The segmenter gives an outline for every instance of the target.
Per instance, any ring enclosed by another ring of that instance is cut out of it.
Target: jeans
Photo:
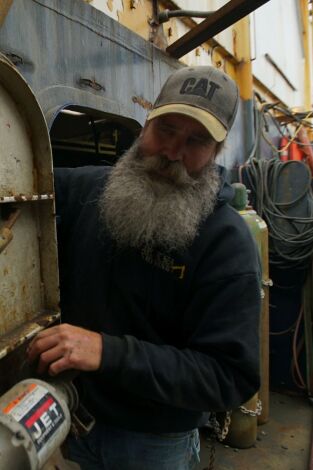
[[[82,470],[194,470],[199,461],[200,443],[198,429],[187,432],[161,434],[134,432],[120,429],[97,423],[88,435],[80,438],[68,437],[68,458],[80,465]]]

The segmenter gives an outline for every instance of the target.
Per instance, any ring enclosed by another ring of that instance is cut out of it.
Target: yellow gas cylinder
[[[232,204],[239,212],[249,227],[254,238],[260,254],[262,269],[262,286],[260,286],[262,294],[262,303],[260,325],[260,355],[261,359],[260,364],[261,386],[259,392],[246,403],[232,412],[232,420],[227,438],[227,443],[233,447],[244,448],[250,447],[255,443],[257,435],[257,424],[263,424],[268,420],[269,414],[269,297],[268,288],[271,284],[269,277],[268,244],[268,231],[266,223],[261,218],[248,204],[247,193],[246,187],[240,183],[235,183],[233,186],[235,190],[235,195]]]
[[[256,393],[251,399],[238,408],[234,410],[231,415],[231,422],[225,442],[228,445],[235,448],[240,448],[242,449],[252,447],[256,441],[257,435],[257,415],[260,409],[260,401]]]

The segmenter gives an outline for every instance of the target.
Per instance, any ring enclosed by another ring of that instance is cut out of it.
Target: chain
[[[267,279],[267,280],[262,279],[262,285],[268,287],[272,287],[273,285],[273,281],[271,279]]]
[[[255,417],[260,415],[262,411],[262,405],[261,400],[258,399],[257,401],[256,410],[250,410],[245,407],[242,404],[239,408],[242,413],[251,416]]]
[[[224,421],[224,425],[220,435],[219,438],[220,441],[223,441],[226,437],[229,431],[229,429],[231,422],[231,411],[227,411],[229,412],[226,412],[225,420]]]
[[[224,421],[223,426],[222,428],[216,417],[215,413],[212,413],[212,416],[211,416],[209,421],[210,425],[213,429],[215,435],[221,443],[226,437],[229,431],[229,427],[231,422],[231,411],[227,411],[225,417]]]
[[[209,421],[209,425],[212,430],[212,433],[210,439],[210,450],[209,463],[208,467],[207,467],[202,470],[214,470],[215,458],[216,454],[215,439],[216,438],[221,442],[225,439],[228,433],[231,422],[231,415],[232,411],[227,411],[225,417],[224,422],[222,427],[216,418],[216,414],[212,412]],[[250,410],[242,405],[239,408],[241,412],[250,416],[259,416],[262,411],[262,405],[261,400],[257,399],[256,410]]]
[[[225,417],[224,422],[222,427],[216,418],[216,414],[212,412],[209,421],[210,428],[212,429],[212,433],[210,439],[210,447],[209,466],[202,470],[214,470],[215,458],[216,454],[215,439],[217,438],[220,442],[224,440],[229,432],[229,428],[231,421],[231,411],[227,411]]]
[[[212,440],[210,452],[209,463],[208,470],[214,470],[215,457],[216,453],[216,448],[214,442],[214,438],[212,438]]]
[[[210,439],[210,448],[209,465],[206,467],[202,469],[204,470],[214,470],[215,457],[216,451],[214,440],[214,435],[212,435],[212,437]]]

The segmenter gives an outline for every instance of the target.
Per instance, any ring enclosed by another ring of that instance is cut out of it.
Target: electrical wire
[[[281,336],[289,333],[294,331],[294,329],[296,325],[297,321],[295,321],[291,326],[284,330],[276,331],[270,331],[269,334],[271,336]]]
[[[297,115],[290,110],[282,107],[277,103],[271,104],[266,103],[256,92],[255,97],[259,99],[261,105],[258,122],[255,118],[256,140],[253,150],[247,159],[246,164],[239,169],[239,177],[242,182],[243,169],[256,199],[256,212],[265,219],[269,227],[270,247],[270,263],[283,267],[302,267],[307,265],[313,254],[313,218],[311,182],[310,178],[298,197],[293,201],[286,203],[280,203],[274,202],[275,194],[275,184],[284,165],[277,157],[289,148],[293,142],[302,147],[308,147],[312,144],[305,144],[297,139],[298,134],[304,126],[312,129],[313,124],[307,120],[313,116],[313,110],[302,116]],[[292,333],[292,359],[290,363],[292,379],[297,387],[303,391],[307,388],[299,366],[299,358],[304,346],[304,337],[298,338],[302,319],[305,311],[302,306],[295,322],[285,330],[269,332],[271,336],[280,336]],[[304,197],[308,197],[308,217],[294,217],[287,214],[288,209],[292,208]],[[270,160],[255,159],[258,141],[263,138],[272,149],[274,158]],[[287,139],[286,145],[282,148],[278,148],[268,137],[264,131],[269,129],[268,118],[281,136]],[[278,111],[286,116],[285,123],[279,122],[273,114],[273,110]],[[291,121],[296,123],[296,129],[292,135],[286,124]]]
[[[255,211],[266,221],[269,231],[270,245],[269,253],[270,263],[274,264],[281,268],[287,267],[304,268],[313,255],[313,203],[311,185],[311,181],[309,177],[307,182],[303,187],[301,192],[294,200],[287,202],[275,202],[277,182],[283,169],[286,165],[294,163],[293,161],[283,162],[276,158],[268,160],[262,159],[258,160],[254,158],[243,168],[248,184],[252,191],[255,199]],[[309,215],[305,217],[289,215],[291,209],[295,208],[304,197],[308,198],[307,211]]]
[[[289,145],[294,142],[295,143],[299,146],[302,147],[312,147],[311,143],[306,144],[300,141],[301,140],[296,140],[296,135],[291,136],[286,124],[283,124],[283,125],[285,129],[283,131],[282,126],[272,113],[268,111],[264,111],[264,113],[266,113],[273,123],[278,132],[281,136],[282,137],[286,138],[289,143]],[[274,146],[275,148],[275,152],[280,153],[281,151],[281,150]],[[282,149],[282,152],[283,151],[287,149]]]
[[[273,155],[277,156],[287,150],[293,142],[302,147],[310,147],[312,144],[306,144],[296,139],[298,134],[303,127],[313,128],[313,124],[307,120],[313,116],[313,112],[312,110],[306,113],[296,113],[289,109],[281,106],[279,102],[269,103],[262,98],[259,93],[254,92],[254,112],[255,134],[255,141],[252,149],[246,160],[247,164],[252,158],[257,157],[256,151],[261,138],[262,136],[273,151]],[[276,147],[264,131],[268,131],[269,127],[267,119],[271,120],[278,132],[283,137],[287,137],[287,144],[282,148]],[[297,128],[293,135],[290,135],[289,129],[287,134],[281,128],[282,125],[287,126],[287,122],[297,122]],[[286,115],[286,122],[280,123],[274,115],[273,111],[279,112],[282,115]],[[260,103],[258,107],[256,101]],[[262,126],[262,121],[265,124]]]
[[[304,340],[303,335],[300,339],[298,344],[298,336],[301,322],[303,317],[304,311],[303,305],[302,304],[296,323],[296,325],[293,337],[292,346],[292,355],[291,370],[293,379],[295,384],[301,389],[305,389],[306,387],[305,382],[302,376],[298,360],[299,357],[304,344]]]
[[[291,144],[293,142],[294,142],[298,134],[305,124],[302,122],[300,122],[296,129],[294,134],[291,139],[289,139],[287,143],[284,147],[280,149],[275,146],[272,142],[266,135],[264,131],[264,129],[262,129],[262,136],[264,139],[277,154],[279,154],[287,150]],[[307,114],[305,119],[307,119],[313,115],[313,111],[311,111]],[[263,110],[263,114],[264,116],[264,112]]]
[[[246,164],[249,163],[252,158],[255,157],[258,145],[260,140],[261,130],[261,117],[256,105],[255,100],[254,101],[254,118],[255,138],[254,143],[249,155],[246,161]]]
[[[313,116],[313,111],[307,112],[304,118],[300,118],[294,113],[291,110],[278,106],[278,103],[268,103],[263,100],[257,92],[254,92],[254,119],[255,137],[253,146],[246,160],[246,164],[249,163],[252,158],[257,158],[256,154],[261,137],[267,142],[274,152],[274,155],[278,155],[288,149],[290,145],[294,142],[303,147],[312,146],[309,144],[305,144],[297,140],[296,139],[297,135],[304,126],[313,127],[313,125],[306,120]],[[299,123],[293,136],[289,136],[287,144],[281,149],[275,146],[265,133],[264,127],[267,131],[269,127],[266,120],[268,117],[274,125],[278,132],[282,137],[286,137],[286,133],[283,132],[280,124],[271,111],[271,110],[275,110],[284,114],[289,118]],[[257,108],[256,100],[260,101],[260,109]],[[262,127],[262,120],[266,124]]]

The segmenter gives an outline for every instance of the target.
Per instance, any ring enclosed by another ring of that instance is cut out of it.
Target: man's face
[[[207,216],[213,212],[220,183],[220,176],[213,160],[215,152],[211,151],[217,145],[203,142],[196,144],[194,151],[198,160],[192,165],[190,153],[187,149],[183,150],[181,160],[170,160],[169,144],[162,145],[162,131],[153,130],[156,122],[150,123],[145,129],[142,135],[122,157],[113,168],[99,202],[100,215],[103,225],[117,244],[122,247],[131,247],[139,249],[146,247],[170,250],[183,250],[190,245],[197,235],[200,224]],[[178,141],[186,141],[180,133],[181,127],[165,131],[171,133],[168,140],[174,143],[176,131],[179,135]],[[191,134],[193,139],[199,139],[205,136],[200,125],[202,134]],[[190,136],[190,129],[184,127],[184,132]],[[206,152],[202,152],[202,145],[206,148]],[[185,165],[193,174],[189,175]],[[142,143],[144,148],[139,148]],[[185,143],[188,149],[189,144]]]
[[[143,158],[153,157],[158,156],[169,162],[179,162],[183,165],[190,176],[197,176],[208,163],[213,161],[216,155],[217,143],[200,123],[192,118],[178,114],[170,114],[158,117],[147,122],[141,134],[139,141],[139,151]],[[157,170],[160,176],[167,177],[166,168],[163,170]]]

